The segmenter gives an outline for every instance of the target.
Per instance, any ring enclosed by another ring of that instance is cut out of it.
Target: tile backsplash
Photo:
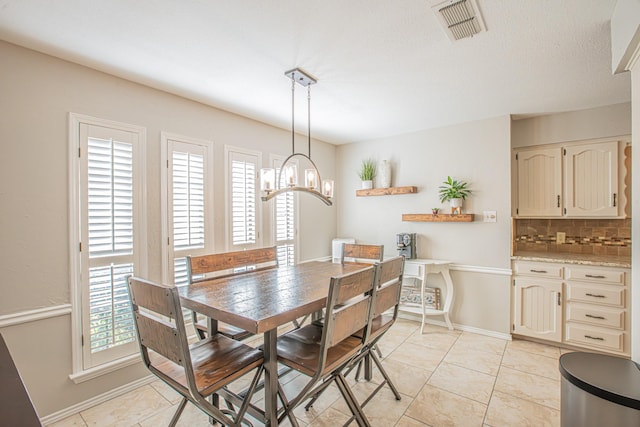
[[[616,256],[625,257],[631,257],[631,219],[515,219],[514,229],[515,233],[514,249],[515,253],[524,251],[531,252],[567,252],[572,253]],[[565,243],[559,245],[556,241],[557,231],[566,233]]]

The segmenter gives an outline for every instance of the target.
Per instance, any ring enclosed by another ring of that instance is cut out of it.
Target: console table
[[[421,334],[424,330],[425,320],[427,316],[437,316],[442,315],[449,330],[453,330],[453,326],[450,320],[449,315],[454,295],[453,284],[450,272],[450,261],[426,259],[405,259],[404,279],[416,279],[420,281],[420,304],[405,303],[401,303],[400,310],[422,315]],[[445,295],[444,302],[441,309],[437,309],[427,308],[425,304],[425,290],[427,283],[427,276],[430,274],[441,274],[445,283]]]

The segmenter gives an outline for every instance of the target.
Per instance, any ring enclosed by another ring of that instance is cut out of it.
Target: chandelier
[[[277,174],[274,168],[263,168],[260,172],[261,191],[263,192],[262,200],[267,201],[283,193],[297,191],[308,193],[322,200],[326,205],[331,206],[334,188],[334,181],[329,179],[322,180],[318,169],[311,158],[310,104],[311,97],[309,88],[318,81],[300,69],[297,68],[284,73],[291,79],[292,103],[292,154],[287,157],[282,164]],[[296,83],[307,87],[308,136],[308,154],[295,152],[295,137],[294,104]],[[313,168],[304,170],[304,186],[299,185],[296,163],[288,163],[296,157],[306,158]]]

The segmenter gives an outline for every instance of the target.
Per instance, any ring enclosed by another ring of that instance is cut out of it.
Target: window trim
[[[69,176],[68,180],[69,202],[69,251],[71,318],[72,363],[72,373],[68,376],[75,383],[79,383],[130,365],[140,360],[139,355],[134,354],[117,359],[110,362],[87,369],[83,368],[82,289],[81,273],[80,230],[81,221],[80,204],[80,173],[81,169],[80,148],[80,124],[113,128],[138,134],[138,155],[134,162],[134,168],[139,171],[139,183],[140,193],[135,196],[135,203],[138,208],[134,215],[134,224],[138,224],[136,231],[138,238],[136,242],[136,270],[141,276],[146,276],[148,272],[147,241],[147,226],[144,220],[147,216],[146,141],[146,131],[145,127],[69,112],[68,120],[69,128]]]
[[[162,242],[161,246],[162,262],[162,277],[164,283],[174,283],[174,278],[170,273],[170,266],[173,265],[173,256],[170,260],[169,257],[174,253],[173,246],[173,242],[169,240],[172,237],[169,232],[169,209],[170,201],[168,196],[169,192],[169,167],[169,140],[180,142],[188,144],[200,145],[206,148],[205,170],[206,174],[205,181],[205,212],[209,212],[206,216],[205,233],[205,246],[210,247],[212,253],[215,246],[214,219],[214,208],[215,188],[214,171],[215,167],[214,162],[214,145],[213,141],[195,138],[169,132],[161,131],[161,224]]]
[[[262,201],[260,197],[259,178],[259,172],[262,167],[262,152],[225,144],[224,149],[224,171],[225,177],[224,181],[225,191],[225,245],[226,251],[232,250],[231,227],[231,197],[230,166],[229,158],[231,153],[235,153],[253,156],[257,156],[256,167],[256,243],[250,247],[258,248],[262,246],[263,239],[262,208]]]

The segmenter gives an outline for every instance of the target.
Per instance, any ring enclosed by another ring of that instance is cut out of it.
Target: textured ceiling
[[[614,76],[611,72],[610,19],[617,0],[477,0],[488,31],[454,43],[445,34],[430,7],[439,0],[252,0],[0,0],[0,38],[5,40],[287,129],[290,125],[290,84],[283,72],[299,66],[320,80],[312,89],[312,136],[335,144],[360,141],[507,114],[539,114],[575,110],[630,101],[630,79],[628,73]],[[297,128],[306,130],[305,90],[297,90]]]

